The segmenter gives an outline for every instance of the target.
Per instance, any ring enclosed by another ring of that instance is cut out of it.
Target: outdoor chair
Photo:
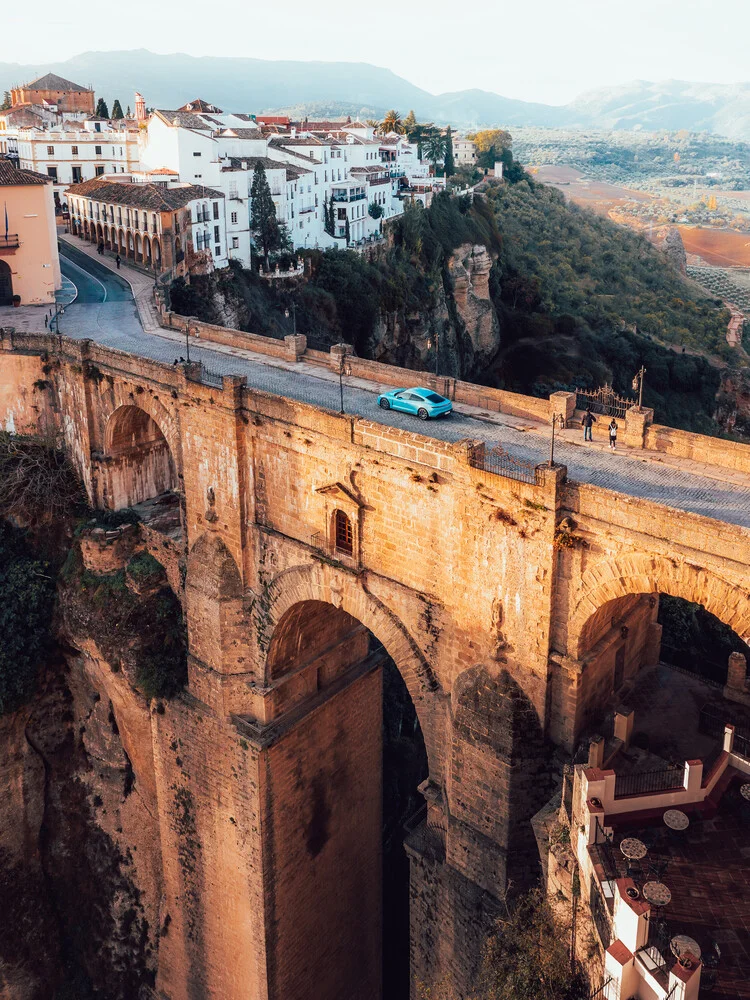
[[[643,873],[643,868],[640,862],[628,860],[627,865],[627,876],[635,881],[642,879]]]

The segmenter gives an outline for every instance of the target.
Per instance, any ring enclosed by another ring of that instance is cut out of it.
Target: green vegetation
[[[112,108],[112,120],[118,120],[124,117],[123,113],[119,99],[115,99]]]
[[[84,635],[94,640],[116,671],[122,670],[146,698],[174,696],[187,682],[186,635],[179,601],[168,586],[161,586],[147,594],[136,594],[128,587],[128,576],[141,585],[157,585],[165,572],[157,560],[145,553],[136,554],[125,569],[107,574],[93,573],[83,566],[77,545],[71,552],[62,572],[62,611],[70,636]]]
[[[54,575],[47,564],[35,556],[27,535],[7,522],[0,520],[0,715],[13,711],[22,705],[34,691],[39,667],[51,643],[50,631],[55,591]]]
[[[70,462],[52,439],[26,437],[0,432],[0,516],[37,527],[52,522],[62,522],[80,512],[85,505],[85,492]]]
[[[104,99],[100,97],[97,103],[95,111],[95,116],[105,119],[110,119],[109,111],[106,103]]]
[[[173,285],[172,306],[178,312],[221,323],[221,311],[212,307],[214,289],[235,307],[243,329],[281,337],[291,332],[283,312],[295,303],[298,332],[305,334],[311,347],[324,350],[340,340],[352,343],[358,354],[422,370],[430,361],[423,348],[435,316],[449,316],[443,363],[452,374],[489,385],[543,396],[552,391],[612,383],[619,393],[630,396],[632,377],[643,363],[647,370],[643,403],[655,409],[656,421],[706,433],[718,432],[712,418],[721,373],[700,352],[728,357],[733,355],[724,338],[728,315],[718,300],[703,294],[685,281],[646,240],[590,212],[566,205],[559,192],[531,181],[499,137],[507,184],[488,183],[485,193],[474,198],[437,195],[428,210],[414,204],[388,226],[393,241],[372,261],[350,251],[309,251],[309,280],[293,291],[269,287],[237,266],[230,273]],[[501,339],[498,355],[480,370],[473,366],[473,354],[461,348],[462,326],[453,304],[448,262],[454,249],[464,243],[484,244],[496,260],[490,275],[490,294],[499,319]],[[402,332],[399,342],[385,344],[383,340],[394,326]]]

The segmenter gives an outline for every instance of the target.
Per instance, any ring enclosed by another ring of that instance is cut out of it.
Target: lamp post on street
[[[632,383],[633,391],[638,390],[639,394],[639,399],[638,404],[639,412],[642,408],[643,390],[644,379],[646,371],[645,366],[642,365],[641,367],[634,377]]]
[[[292,302],[291,310],[292,308],[293,328],[293,332],[296,336],[296,304]],[[288,320],[290,313],[289,308],[285,308],[285,316]]]
[[[553,413],[551,420],[551,431],[550,454],[548,465],[551,469],[554,465],[554,456],[555,434],[556,427],[559,425],[561,431],[565,425],[565,416],[561,413]]]

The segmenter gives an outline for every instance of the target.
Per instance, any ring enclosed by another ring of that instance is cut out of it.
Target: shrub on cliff
[[[37,525],[41,522],[63,521],[77,513],[86,503],[85,491],[73,467],[63,451],[57,448],[54,440],[41,437],[26,437],[0,432],[0,515],[24,523]]]
[[[54,580],[47,565],[34,557],[24,533],[7,522],[0,520],[0,714],[16,710],[31,696],[35,687],[38,670],[50,643],[50,629],[55,589]]]

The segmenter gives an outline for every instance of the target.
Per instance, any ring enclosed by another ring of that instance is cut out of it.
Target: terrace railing
[[[663,769],[645,772],[638,772],[630,774],[616,775],[615,784],[615,799],[660,792],[683,787],[684,783],[684,766],[679,764],[669,764]]]
[[[705,787],[717,763],[723,752],[723,739],[720,739],[703,759],[703,775],[702,782]]]
[[[735,753],[750,761],[750,734],[744,735],[735,730],[733,750]]]
[[[473,467],[497,475],[534,485],[541,485],[542,481],[541,472],[535,463],[511,455],[498,445],[492,448],[479,448],[471,452],[469,456],[469,464]]]
[[[611,385],[607,384],[596,389],[590,390],[576,388],[576,409],[586,409],[590,407],[591,411],[596,414],[619,417],[624,419],[628,409],[635,405],[636,401],[632,398],[621,396],[614,391]]]
[[[604,948],[608,948],[612,941],[612,930],[610,917],[605,903],[598,886],[592,883],[590,898],[590,907],[593,921],[600,939]]]

